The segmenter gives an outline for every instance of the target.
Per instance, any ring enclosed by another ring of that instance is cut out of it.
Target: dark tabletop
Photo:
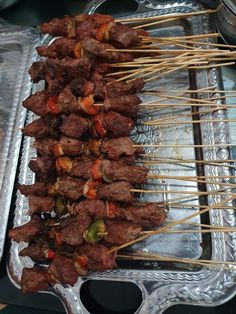
[[[141,302],[140,290],[136,287],[129,284],[124,285],[120,283],[102,282],[91,282],[84,285],[81,295],[82,299],[91,313],[96,314],[133,314]],[[66,14],[71,15],[81,12],[87,1],[83,0],[19,0],[16,4],[11,7],[0,12],[0,17],[14,24],[37,26],[37,25],[54,17],[61,17]],[[6,245],[6,251],[3,259],[0,265],[0,303],[11,304],[1,311],[2,314],[33,314],[42,314],[65,313],[64,308],[57,298],[48,294],[38,294],[22,295],[20,291],[12,285],[7,276],[5,267],[7,250],[8,245]],[[199,313],[206,314],[231,314],[235,313],[236,303],[236,298],[223,305],[213,308],[208,308],[180,305],[174,306],[166,311],[165,314],[195,314]],[[103,13],[113,13],[121,14],[128,11],[131,12],[135,7],[132,2],[130,5],[127,0],[108,0],[107,4],[102,7]]]

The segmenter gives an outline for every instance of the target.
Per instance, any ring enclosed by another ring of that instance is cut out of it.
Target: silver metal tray
[[[0,238],[0,262],[2,257],[8,219],[12,194],[17,167],[22,137],[20,130],[24,125],[26,116],[26,111],[21,105],[22,100],[29,95],[32,87],[29,76],[27,74],[27,70],[32,61],[36,59],[35,46],[39,41],[37,33],[34,29],[24,28],[17,26],[13,26],[1,20],[0,29],[0,208],[0,219],[1,223]]]
[[[120,268],[111,271],[91,273],[85,277],[80,277],[74,287],[56,285],[47,293],[53,293],[62,301],[68,313],[88,313],[80,299],[80,289],[84,282],[89,279],[128,281],[135,283],[142,291],[143,301],[136,313],[161,313],[173,304],[184,303],[208,306],[218,305],[229,299],[235,294],[236,272],[201,268],[190,268],[180,264],[165,264],[152,261],[135,261],[129,262],[120,260],[119,264]],[[205,160],[223,159],[228,160],[232,152],[225,145],[230,142],[228,126],[225,122],[213,123],[202,123],[200,129],[196,129],[192,124],[188,124],[180,126],[172,125],[168,127],[147,127],[140,124],[142,120],[155,119],[174,112],[166,111],[152,111],[145,115],[141,115],[132,136],[137,141],[141,143],[180,144],[188,144],[195,143],[201,140],[203,144],[217,144],[221,143],[223,147],[217,147],[205,148],[199,151],[183,147],[176,149],[170,148],[147,148],[146,153],[154,153],[163,158],[197,158],[196,154],[201,153]],[[236,256],[236,233],[215,233],[208,237],[204,237],[199,234],[161,235],[156,236],[136,245],[137,249],[177,257],[186,257],[196,259],[202,257],[225,261],[234,261]],[[156,88],[167,91],[173,89],[200,88],[214,85],[217,88],[221,88],[221,73],[213,69],[208,70],[200,70],[193,72],[179,71],[169,76],[163,77],[144,88]],[[151,34],[157,36],[172,36],[184,34],[194,34],[211,32],[208,16],[198,16],[187,20],[161,25]],[[194,175],[203,171],[207,175],[230,175],[229,167],[207,166],[200,168],[193,164],[178,167],[174,165],[162,163],[151,169],[153,173],[172,175]],[[8,274],[13,283],[19,287],[20,278],[23,267],[33,267],[32,259],[25,257],[19,257],[18,253],[27,243],[18,244],[12,241],[8,264]],[[156,5],[155,1],[141,1],[150,7],[158,9],[152,12],[133,16],[151,16],[179,12],[190,12],[202,9],[199,5],[191,1],[179,2],[168,2]],[[167,191],[160,195],[154,194],[140,195],[141,200],[161,202],[176,198],[169,191],[175,189],[181,191],[183,187],[178,181],[171,180],[156,180],[145,186],[149,189],[158,189]],[[27,167],[29,160],[36,154],[32,147],[32,139],[25,138],[20,165],[19,182],[27,184],[31,184],[34,180],[33,174]],[[235,214],[232,203],[232,210],[212,210],[202,221],[210,220],[212,225],[236,226]],[[27,199],[18,193],[16,198],[14,226],[22,225],[29,220]],[[207,199],[193,198],[185,201],[189,206],[198,204],[211,205],[222,200],[223,195],[209,195]],[[181,210],[170,206],[168,213],[168,219],[179,219],[194,213],[197,209]],[[218,111],[213,114],[205,115],[204,119],[223,118],[228,114],[222,111]],[[197,186],[187,182],[183,185],[185,190],[194,191],[199,190]],[[215,190],[219,188],[217,182],[206,186],[207,190]],[[142,95],[144,101],[150,101],[150,97]],[[200,222],[200,217],[196,217],[192,222]],[[190,228],[186,225],[182,225],[177,228]],[[34,115],[29,114],[29,120],[34,119]],[[183,108],[183,112],[187,112],[188,108]]]

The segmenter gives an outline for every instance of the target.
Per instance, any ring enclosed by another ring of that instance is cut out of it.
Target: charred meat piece
[[[55,40],[48,46],[46,45],[37,47],[36,49],[39,55],[44,57],[53,58],[64,59],[62,58],[69,57],[73,58],[75,57],[74,52],[75,47],[77,43],[78,42],[74,39],[66,38],[62,37]]]
[[[41,196],[31,195],[28,197],[29,207],[30,208],[29,213],[31,215],[33,215],[37,213],[47,212],[51,212],[55,207],[55,202],[54,198],[49,196],[43,197]]]
[[[82,59],[75,59],[65,58],[63,59],[47,59],[46,63],[47,65],[50,69],[54,69],[55,73],[55,77],[56,79],[56,75],[62,75],[64,79],[70,81],[79,77],[89,78],[90,74],[90,64],[85,60],[81,58]]]
[[[25,108],[31,111],[37,115],[43,117],[45,117],[49,112],[49,111],[46,104],[47,104],[47,101],[50,95],[47,92],[43,91],[39,91],[25,99],[22,104]]]
[[[56,231],[57,235],[57,242],[59,238],[60,243],[64,243],[68,244],[72,246],[76,246],[82,244],[84,240],[83,239],[83,234],[88,228],[91,224],[92,220],[87,213],[83,212],[79,212],[77,216],[65,218],[64,220],[59,227],[62,229],[58,231]]]
[[[141,91],[141,90],[144,86],[144,80],[140,78],[137,78],[129,82],[117,82],[114,80],[111,84],[107,85],[103,80],[100,80],[96,81],[95,96],[102,98],[102,99],[115,97],[117,96],[135,94]]]
[[[47,271],[38,267],[34,266],[33,268],[24,268],[22,272],[21,281],[21,289],[23,293],[29,293],[46,290],[50,287],[48,279],[48,275]]]
[[[109,243],[116,245],[121,245],[125,243],[129,242],[137,238],[137,237],[140,233],[142,231],[142,227],[136,223],[123,221],[117,221],[113,220],[115,221],[107,221],[106,224],[106,232],[108,232],[108,236],[107,234],[103,239]]]
[[[93,82],[89,81],[84,78],[79,78],[72,80],[69,85],[69,86],[71,89],[71,90],[76,97],[80,96],[85,97],[94,93],[95,86]]]
[[[18,242],[23,241],[28,242],[34,238],[35,236],[43,231],[44,225],[42,221],[37,217],[33,217],[30,222],[27,223],[21,226],[14,228],[9,231],[9,237],[15,241]]]
[[[22,132],[27,136],[38,138],[43,138],[57,135],[56,127],[58,127],[58,120],[57,118],[49,119],[42,118],[35,120],[27,125],[23,128]]]
[[[88,262],[87,266],[89,270],[96,271],[105,271],[105,270],[117,268],[117,266],[114,253],[112,254],[107,254],[108,250],[104,245],[100,244],[86,244],[81,247],[79,251],[79,255],[87,257]]]
[[[107,216],[105,202],[101,200],[97,200],[96,199],[92,200],[85,200],[78,203],[75,203],[71,206],[70,211],[73,214],[77,214],[83,212],[89,213],[88,214],[88,215],[94,218],[106,218]]]
[[[130,132],[133,127],[133,120],[127,117],[123,116],[118,113],[112,111],[108,111],[110,112],[104,114],[104,113],[99,114],[93,118],[92,131],[92,135],[95,137],[100,137],[104,138],[105,136],[110,137],[117,137],[128,136]]]
[[[82,42],[82,47],[88,52],[92,55],[93,55],[102,59],[108,62],[126,62],[134,60],[132,54],[119,52],[107,51],[109,49],[113,49],[115,48],[111,45],[106,43],[102,43],[92,38],[85,38]]]
[[[137,30],[126,25],[118,23],[113,23],[113,24],[109,30],[109,39],[115,46],[125,48],[134,46],[138,46],[142,40],[139,38],[139,34]]]
[[[34,83],[40,82],[39,81],[44,79],[46,74],[46,66],[45,62],[41,61],[36,61],[35,63],[34,61],[29,70],[30,77]]]
[[[73,22],[73,18],[69,17],[70,16],[65,16],[63,19],[55,18],[48,22],[44,23],[43,22],[40,26],[40,30],[44,33],[47,33],[53,36],[67,36],[70,34],[69,31],[72,26]]]
[[[54,154],[53,149],[55,144],[56,145],[58,142],[54,139],[50,138],[47,138],[43,139],[36,139],[33,146],[41,155],[53,156]]]
[[[68,85],[59,95],[57,101],[57,105],[60,111],[60,112],[65,113],[78,112],[79,110],[79,106],[77,98],[73,95],[72,91]]]
[[[136,223],[142,226],[150,227],[155,226],[159,226],[163,224],[165,220],[165,213],[163,209],[159,207],[154,203],[140,204],[141,203],[131,206],[127,206],[120,209],[124,218],[128,220]]]
[[[80,138],[83,134],[87,132],[89,128],[89,120],[83,117],[72,113],[67,117],[63,117],[62,123],[60,127],[60,131],[65,135],[69,137],[76,138]]]
[[[58,144],[54,145],[54,155],[57,156],[63,155],[63,154],[71,156],[78,156],[82,154],[83,154],[85,148],[85,144],[84,142],[77,139],[61,136],[60,140]]]
[[[147,177],[148,169],[144,167],[138,166],[127,166],[121,165],[115,161],[103,160],[102,163],[102,175],[103,179],[107,182],[122,181],[127,181],[131,183],[132,184],[141,184],[146,182],[147,181]]]
[[[17,186],[21,194],[26,196],[30,195],[45,196],[47,195],[47,184],[42,182],[37,182],[31,185],[18,184],[18,186]]]
[[[135,154],[136,149],[134,148],[134,144],[130,138],[128,137],[119,137],[119,138],[107,140],[102,141],[101,149],[103,153],[106,153],[109,157],[110,159],[115,160],[120,160],[118,159],[122,156],[131,156]]]
[[[84,180],[78,179],[79,178],[74,178],[67,176],[61,176],[63,177],[59,177],[55,185],[56,191],[62,196],[64,196],[74,201],[76,201],[80,199],[83,195]]]
[[[45,242],[40,242],[36,243],[32,243],[30,244],[19,252],[19,256],[27,256],[29,257],[35,261],[42,262],[46,261],[49,257],[48,253],[49,251],[49,247],[47,243]]]
[[[73,259],[61,255],[57,255],[53,260],[48,269],[49,279],[50,277],[50,282],[54,284],[57,283],[61,283],[68,284],[72,286],[76,283],[78,278],[78,274],[74,265],[74,263]]]
[[[97,197],[101,199],[105,199],[110,201],[127,202],[127,203],[132,201],[133,199],[130,189],[132,189],[132,185],[128,182],[124,181],[118,181],[120,182],[115,182],[108,184],[102,184],[98,186],[97,191]]]
[[[141,100],[138,96],[134,95],[125,95],[115,98],[106,98],[104,101],[104,106],[107,111],[110,110],[120,113],[133,118],[137,117],[139,107],[138,107],[141,102]]]
[[[33,160],[30,160],[28,167],[38,176],[39,180],[39,181],[46,182],[53,180],[56,174],[55,165],[55,161],[54,159],[47,156],[46,156],[37,157],[37,158]]]
[[[92,176],[92,172],[93,160],[89,159],[85,160],[81,160],[80,158],[75,158],[72,163],[72,167],[69,173],[71,176],[78,177],[85,179],[90,179]]]

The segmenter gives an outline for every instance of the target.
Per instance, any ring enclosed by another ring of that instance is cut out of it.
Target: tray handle
[[[85,13],[92,14],[96,12],[104,3],[109,2],[111,2],[110,3],[112,7],[112,1],[114,5],[114,0],[90,0],[84,8],[83,11]],[[142,13],[155,10],[153,7],[153,9],[148,7],[144,4],[137,0],[128,0],[126,1],[127,5],[129,3],[136,5],[136,9],[133,11],[133,15],[134,14]],[[141,1],[144,2],[145,4],[145,1]],[[104,13],[105,15],[105,12]],[[115,12],[114,13],[115,15]]]

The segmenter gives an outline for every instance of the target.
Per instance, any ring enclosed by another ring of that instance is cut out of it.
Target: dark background
[[[137,287],[130,284],[96,282],[89,282],[83,288],[81,292],[81,297],[89,311],[93,314],[133,314],[138,307],[141,301],[141,294]],[[82,0],[19,0],[16,4],[4,10],[0,11],[0,16],[13,24],[27,25],[36,26],[55,17],[62,17],[66,14],[71,15],[81,12],[88,1]],[[22,295],[18,289],[13,286],[7,277],[5,268],[7,247],[6,245],[6,251],[0,266],[0,303],[10,304],[11,305],[2,310],[2,314],[43,314],[64,313],[64,309],[61,303],[57,298],[47,294],[42,294]],[[180,305],[174,306],[166,311],[165,314],[196,314],[200,312],[203,314],[231,314],[235,313],[236,303],[236,297],[234,299],[225,304],[218,307],[208,308]],[[126,14],[135,10],[136,6],[135,2],[131,0],[108,0],[106,4],[102,6],[101,10],[103,13],[120,14]]]

